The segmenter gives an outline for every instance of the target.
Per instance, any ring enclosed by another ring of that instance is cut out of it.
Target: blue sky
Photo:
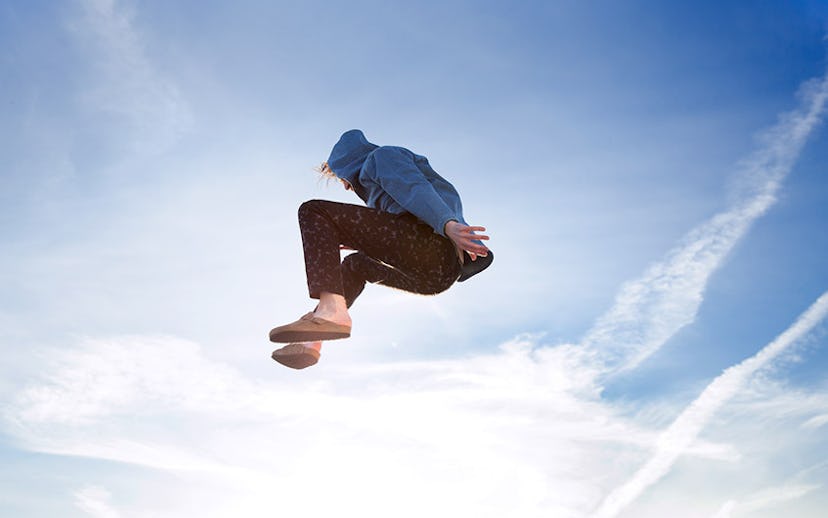
[[[0,514],[21,517],[327,516],[344,509],[367,516],[662,517],[817,517],[828,505],[828,298],[827,65],[828,3],[816,1],[766,2],[329,2],[6,1],[0,8],[0,157]],[[357,201],[337,186],[318,181],[313,170],[343,131],[359,127],[375,143],[402,145],[422,154],[461,191],[469,223],[487,226],[498,261],[485,274],[436,297],[420,297],[370,286],[353,309],[354,337],[325,347],[320,364],[300,373],[281,368],[271,360],[266,331],[309,310],[295,209],[307,198]]]

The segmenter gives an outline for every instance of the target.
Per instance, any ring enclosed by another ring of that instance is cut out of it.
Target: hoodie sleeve
[[[366,167],[362,171],[380,185],[382,189],[407,211],[413,214],[433,228],[437,234],[444,236],[444,225],[451,220],[462,221],[462,215],[458,214],[442,199],[422,172],[417,167],[411,154],[404,149],[388,146],[377,148],[368,159],[374,162],[374,167]]]

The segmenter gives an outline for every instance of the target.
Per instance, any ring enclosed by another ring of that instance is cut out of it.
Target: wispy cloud
[[[611,309],[598,319],[582,340],[586,361],[595,365],[604,375],[632,369],[655,352],[681,329],[694,321],[703,299],[704,291],[711,276],[754,222],[774,205],[781,183],[791,170],[808,137],[822,120],[828,95],[828,75],[805,84],[801,90],[801,106],[789,113],[780,116],[778,123],[762,135],[760,148],[744,161],[738,174],[738,187],[732,206],[689,232],[665,258],[649,267],[642,276],[623,285]]]
[[[5,428],[21,446],[34,451],[110,460],[213,481],[227,488],[222,505],[243,506],[250,516],[265,516],[276,491],[282,507],[309,516],[333,512],[344,503],[362,508],[365,516],[380,515],[407,502],[397,516],[423,516],[439,508],[479,516],[540,516],[552,508],[561,517],[582,517],[600,495],[604,477],[620,478],[657,437],[645,421],[635,422],[604,402],[581,399],[567,391],[569,373],[563,370],[552,375],[532,357],[537,344],[528,336],[506,344],[496,353],[455,360],[342,367],[319,365],[315,374],[277,371],[272,380],[256,380],[205,356],[205,351],[192,342],[172,338],[122,337],[108,340],[86,340],[62,352],[50,352],[42,380],[19,392],[4,410]],[[733,460],[734,452],[729,446],[699,441],[687,453],[702,458]],[[187,511],[222,516],[210,510],[215,502],[185,503]],[[331,496],[309,505],[304,498],[311,487]],[[606,467],[619,450],[626,452],[627,461]],[[412,495],[429,494],[429,499],[412,501]],[[369,504],[363,502],[367,487],[373,496]]]
[[[744,161],[738,177],[739,187],[733,206],[693,230],[662,261],[651,266],[642,277],[625,284],[616,298],[614,306],[598,320],[582,341],[585,357],[594,364],[597,377],[612,375],[634,368],[655,352],[680,329],[693,322],[703,299],[704,290],[712,273],[718,268],[736,243],[746,234],[751,224],[774,204],[781,183],[790,171],[808,137],[821,121],[828,96],[828,74],[819,79],[806,83],[801,90],[802,105],[795,110],[779,117],[780,122],[762,135],[762,147]],[[697,437],[714,412],[727,402],[746,379],[811,329],[825,314],[828,300],[824,294],[792,327],[750,359],[725,371],[687,408],[659,438],[655,453],[631,478],[609,493],[595,512],[594,517],[615,517],[648,488],[667,473],[680,455]]]
[[[802,425],[805,428],[816,429],[825,426],[828,422],[828,414],[821,414],[810,419]]]
[[[715,412],[730,400],[745,384],[748,378],[760,369],[766,366],[787,349],[813,329],[828,313],[828,292],[826,292],[789,328],[776,339],[762,349],[757,354],[735,366],[731,367],[710,383],[697,399],[693,401],[659,438],[656,444],[656,451],[646,464],[637,471],[633,477],[610,493],[594,514],[594,518],[607,518],[617,516],[623,509],[668,472],[676,460],[696,438]]]
[[[75,505],[82,511],[94,518],[119,518],[122,516],[119,511],[113,508],[110,503],[110,493],[104,488],[97,486],[87,486],[75,493]]]
[[[752,513],[800,498],[820,488],[820,486],[811,484],[791,484],[787,485],[769,488],[748,496],[740,500],[732,500],[725,503],[716,513],[712,518],[732,518],[736,516],[751,516]]]
[[[87,54],[93,72],[92,83],[83,95],[84,103],[92,110],[100,110],[120,118],[132,132],[131,139],[133,146],[139,150],[157,150],[174,142],[191,124],[190,108],[175,83],[161,72],[148,56],[141,33],[136,27],[131,13],[121,0],[78,0],[79,10],[68,24],[71,32]]]

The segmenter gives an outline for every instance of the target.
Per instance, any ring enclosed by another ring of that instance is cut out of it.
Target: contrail
[[[765,133],[762,146],[741,163],[739,178],[745,179],[732,206],[692,230],[661,261],[650,266],[640,278],[625,283],[620,290],[611,309],[599,318],[581,341],[581,351],[585,356],[585,360],[606,376],[633,368],[656,351],[682,328],[694,321],[709,278],[753,222],[773,206],[781,183],[790,172],[808,137],[821,121],[828,96],[828,75],[806,82],[801,90],[802,101],[798,108],[780,117],[776,125]]]
[[[614,517],[648,488],[668,472],[676,460],[693,442],[714,413],[740,390],[748,378],[771,361],[814,328],[828,313],[828,292],[825,292],[795,323],[773,341],[753,356],[734,366],[727,369],[709,384],[699,397],[688,406],[666,431],[662,433],[656,445],[656,452],[646,464],[638,470],[630,480],[617,488],[605,498],[598,510],[593,514],[593,518],[609,518]]]
[[[725,503],[716,513],[712,518],[731,518],[735,509],[742,515],[764,509],[785,502],[798,499],[816,490],[820,489],[820,485],[806,484],[789,484],[783,486],[766,489],[748,497],[743,501],[739,502],[731,500]]]

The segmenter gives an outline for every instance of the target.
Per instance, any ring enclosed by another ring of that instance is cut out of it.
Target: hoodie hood
[[[367,192],[359,181],[359,174],[367,158],[378,146],[369,142],[361,130],[353,129],[344,133],[333,147],[328,160],[328,166],[338,177],[349,182],[357,195],[367,202]]]

